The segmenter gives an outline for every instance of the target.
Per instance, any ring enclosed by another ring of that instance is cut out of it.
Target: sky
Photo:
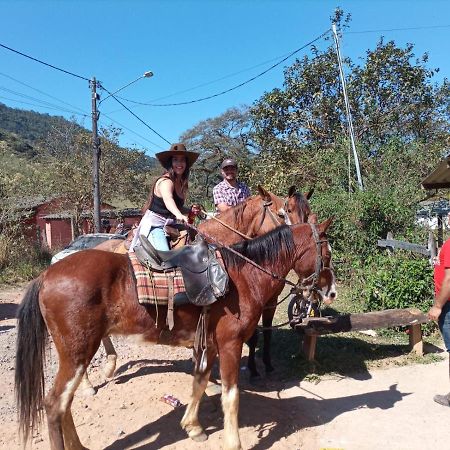
[[[76,119],[84,127],[91,129],[91,94],[88,80],[94,77],[111,93],[131,83],[115,95],[131,112],[100,90],[100,126],[113,125],[122,129],[121,145],[142,149],[150,156],[169,147],[171,143],[178,142],[181,134],[204,120],[218,116],[231,107],[250,105],[265,93],[282,86],[284,68],[305,55],[311,55],[310,45],[273,69],[240,87],[222,95],[215,95],[232,88],[260,74],[295,50],[314,40],[331,27],[330,19],[337,5],[352,15],[350,29],[342,36],[341,51],[355,62],[364,57],[367,49],[374,49],[381,35],[403,47],[408,42],[414,43],[416,56],[428,51],[430,68],[440,68],[434,81],[439,82],[450,77],[450,60],[447,49],[450,33],[450,0],[343,0],[339,1],[319,0],[91,0],[0,0],[1,21],[0,44],[71,73],[62,72],[0,47],[0,101],[8,106]],[[323,50],[331,44],[322,38],[314,44]],[[161,105],[167,106],[146,106],[133,103],[128,100]],[[145,71],[153,71],[153,78],[142,78]],[[172,107],[166,104],[192,102]],[[215,97],[202,101],[193,101],[210,96]]]

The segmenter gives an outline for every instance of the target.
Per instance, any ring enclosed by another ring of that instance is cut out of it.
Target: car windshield
[[[80,237],[71,243],[67,248],[67,249],[76,250],[80,250],[85,249],[92,248],[101,243],[108,239],[107,238],[98,236],[80,236]]]

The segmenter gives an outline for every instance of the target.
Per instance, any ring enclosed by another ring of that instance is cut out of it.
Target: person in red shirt
[[[450,239],[445,242],[440,251],[438,259],[435,264],[434,271],[435,297],[434,303],[428,313],[428,317],[432,320],[437,320],[446,348],[449,353],[449,379],[450,377]],[[442,405],[450,407],[450,392],[445,395],[436,395],[433,400]]]

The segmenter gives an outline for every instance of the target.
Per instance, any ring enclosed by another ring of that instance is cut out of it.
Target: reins
[[[240,253],[228,246],[222,243],[215,238],[204,232],[201,232],[198,228],[193,225],[186,223],[185,226],[192,229],[205,238],[222,247],[226,249],[260,270],[275,279],[279,281],[283,281],[288,284],[294,287],[297,287],[297,284],[295,284],[285,278],[270,271],[256,263]]]
[[[235,229],[218,218],[213,216],[211,218],[219,223],[225,227],[230,230],[247,240],[253,239],[251,237]]]

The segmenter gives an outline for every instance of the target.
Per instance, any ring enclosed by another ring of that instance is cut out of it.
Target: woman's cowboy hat
[[[169,150],[155,154],[156,157],[164,168],[169,168],[170,162],[172,157],[176,155],[180,155],[185,156],[187,161],[187,165],[189,168],[192,166],[199,156],[199,154],[195,152],[187,151],[185,145],[181,143],[177,143],[172,145]]]

